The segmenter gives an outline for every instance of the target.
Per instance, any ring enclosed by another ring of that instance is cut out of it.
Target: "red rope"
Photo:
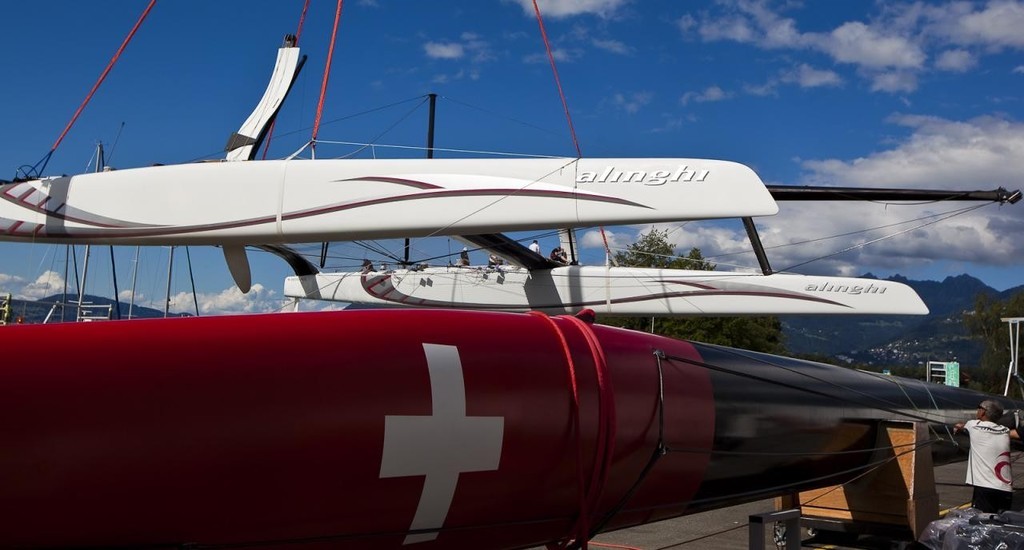
[[[555,61],[546,32],[537,0],[533,0],[533,4],[542,37],[553,72],[556,85],[562,103],[578,158],[582,157],[580,145],[573,124],[567,102],[560,80]]]
[[[599,423],[595,448],[596,459],[590,480],[587,509],[596,510],[611,468],[614,451],[614,445],[617,429],[614,396],[611,385],[606,357],[590,325],[575,316],[560,316],[575,326],[585,338],[590,349],[593,360],[598,387],[599,407]]]
[[[584,479],[583,456],[578,383],[575,361],[563,330],[553,319],[539,312],[531,312],[532,315],[544,318],[553,329],[558,337],[567,360],[573,403],[573,425],[576,431],[577,452],[579,513],[572,531],[572,538],[550,548],[565,548],[574,542],[586,550],[590,536],[590,511],[598,509],[602,493],[611,469],[617,428],[614,398],[605,354],[590,325],[577,317],[567,316],[559,317],[576,327],[588,345],[594,365],[598,389],[598,425],[594,449],[595,459],[589,482]]]
[[[324,72],[311,140],[312,145],[315,149],[315,144],[319,129],[330,71],[337,32],[343,5],[343,0],[338,0],[335,18]]]
[[[307,11],[311,0],[305,0],[298,25],[296,33],[296,38],[295,42],[297,46],[302,32]]]
[[[297,28],[294,45],[298,46],[299,41],[302,32],[307,11],[311,0],[305,0]],[[276,118],[269,127],[266,135],[262,157],[264,161],[267,156],[273,135],[274,129],[276,125]]]
[[[560,80],[552,50],[547,36],[542,17],[537,0],[533,0],[533,4],[541,34],[553,73],[559,95],[561,100],[572,138],[577,154],[577,158],[582,158],[582,153],[563,89],[561,85]],[[606,253],[613,263],[617,265],[617,263],[611,254],[604,228],[602,225],[599,229],[603,240]]]
[[[589,515],[586,508],[587,502],[585,476],[583,466],[583,454],[580,416],[579,395],[575,365],[572,353],[564,334],[552,318],[541,312],[531,311],[530,314],[545,320],[555,333],[559,340],[566,359],[571,393],[571,408],[573,416],[573,426],[576,440],[577,460],[577,492],[579,511],[577,522],[575,529],[577,541],[581,532],[586,533],[589,529],[586,522]],[[586,548],[586,536],[583,536],[583,548]],[[568,546],[568,540],[565,544],[557,546],[563,548]]]
[[[69,122],[51,148],[50,153],[56,150],[62,141],[106,77],[141,25],[155,4],[157,0],[151,0],[149,4],[144,11],[122,43],[82,103],[78,108]]]

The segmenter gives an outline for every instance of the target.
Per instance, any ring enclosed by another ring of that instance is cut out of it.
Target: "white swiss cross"
[[[498,469],[502,446],[504,417],[467,417],[464,380],[458,349],[454,346],[431,344],[423,344],[430,378],[433,416],[386,416],[380,478],[425,476],[422,492],[410,530],[439,529],[443,526],[450,507],[461,472],[489,471]],[[407,535],[402,544],[412,544],[437,539],[437,532]]]

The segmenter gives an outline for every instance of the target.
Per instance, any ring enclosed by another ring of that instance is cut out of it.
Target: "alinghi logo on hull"
[[[607,166],[603,172],[582,171],[577,174],[576,183],[596,183],[600,184],[613,183],[641,183],[645,185],[656,186],[671,182],[704,182],[711,171],[705,170],[694,171],[689,169],[687,165],[679,165],[676,170],[657,170],[653,171],[637,170],[619,170],[612,166]]]
[[[810,284],[805,287],[805,291],[812,292],[826,292],[843,293],[855,295],[866,294],[884,294],[887,287],[874,285],[873,283],[866,286],[824,283],[820,285]]]

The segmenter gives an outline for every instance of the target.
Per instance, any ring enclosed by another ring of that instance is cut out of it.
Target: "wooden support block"
[[[928,440],[927,424],[919,422],[886,422],[879,424],[876,449],[869,462],[879,465],[846,484],[805,491],[798,494],[776,499],[776,507],[781,510],[799,506],[804,518],[821,518],[859,523],[872,523],[906,527],[917,537],[931,520],[938,519],[938,497],[935,487],[933,464],[930,447],[922,443]]]

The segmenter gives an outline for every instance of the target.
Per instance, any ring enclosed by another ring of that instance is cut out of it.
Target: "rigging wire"
[[[398,101],[378,107],[329,120],[321,123],[321,128],[338,122],[355,118],[400,105],[409,102],[419,100],[426,96],[420,95],[414,97]],[[311,130],[312,126],[305,126],[290,131],[278,134],[278,137],[285,137],[306,132]],[[185,162],[195,162],[221,155],[222,151],[219,150],[191,159]],[[318,143],[332,143],[334,142],[320,141]],[[356,145],[362,145],[360,142]]]
[[[497,151],[476,150],[433,147],[433,151],[475,154],[484,155],[530,158],[547,159],[564,159],[568,157]],[[318,140],[318,144],[324,144],[347,145],[373,147],[385,149],[389,148],[393,149],[424,150],[428,148],[421,146],[414,146],[390,144],[383,144],[334,140]]]
[[[764,247],[767,250],[772,250],[807,244],[829,240],[894,227],[950,214],[956,215],[977,206],[968,206],[942,212],[930,214],[914,218],[868,228],[836,234],[828,236],[815,238],[769,246]],[[743,251],[719,254],[712,256],[708,256],[708,258],[719,258],[752,253],[748,249]]]
[[[504,119],[526,127],[532,128],[537,130],[554,136],[558,136],[558,133],[552,130],[535,125],[526,121],[505,115],[453,98],[449,96],[440,95],[439,97],[460,105],[476,110],[494,117]]]
[[[305,0],[301,13],[296,32],[295,37],[295,44],[297,45],[301,37],[302,33],[307,12],[310,4],[310,0]]]
[[[908,228],[904,230],[851,246],[838,251],[795,264],[781,270],[782,271],[789,271],[795,268],[814,262],[841,254],[853,250],[865,247],[865,246],[903,234],[967,213],[990,205],[986,203],[962,209],[952,214]]]
[[[52,146],[50,150],[40,162],[43,165],[37,170],[34,166],[32,171],[42,172],[46,167],[51,157],[79,117],[93,96],[105,79],[133,37],[156,3],[156,0],[150,0],[150,2],[134,25],[97,80],[66,126]]]
[[[338,0],[334,23],[328,50],[326,62],[321,85],[320,95],[316,111],[310,144],[315,157],[315,147],[321,121],[323,109],[330,73],[338,28],[343,6],[343,0]]]
[[[115,138],[110,151],[106,156],[105,165],[110,166],[112,161],[114,152],[115,152],[124,128],[125,128],[125,123],[126,122],[122,121],[115,136]]]
[[[578,159],[572,159],[568,162],[533,180],[519,188],[497,198],[473,211],[468,213],[437,229],[425,236],[430,237],[443,234],[445,230],[456,224],[481,212],[505,200],[515,196],[521,191],[524,191],[535,183],[539,183],[546,177],[559,172],[569,166],[578,161]]]
[[[428,96],[424,96],[421,102],[414,106],[402,116],[396,120],[389,126],[375,136],[367,143],[353,152],[343,156],[340,158],[350,158],[369,148],[374,147],[377,141],[390,132],[400,124],[413,115],[422,105],[428,101]]]
[[[543,20],[537,0],[533,0],[533,5],[540,31],[546,51],[553,73],[554,78],[566,117],[570,132],[577,155],[577,158],[582,158],[582,152],[568,106],[565,94],[561,84],[560,79],[555,60],[544,25]],[[603,226],[600,226],[600,232],[606,252],[606,258],[617,266],[617,262],[611,254],[607,237]]]
[[[533,5],[542,38],[551,67],[558,92],[568,124],[573,143],[577,154],[577,158],[582,158],[581,148],[579,143],[565,95],[561,83],[555,60],[544,25],[542,16],[538,5],[537,0],[533,0]]]

